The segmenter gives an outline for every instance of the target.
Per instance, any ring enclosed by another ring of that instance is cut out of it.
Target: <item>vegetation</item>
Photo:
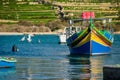
[[[62,28],[67,25],[66,24],[65,22],[67,19],[74,18],[80,18],[83,11],[94,11],[97,18],[98,17],[109,17],[113,19],[113,23],[115,26],[115,30],[120,30],[120,3],[119,5],[120,0],[20,0],[22,1],[14,0],[0,0],[0,28],[2,29],[3,24],[9,24],[8,26],[11,28],[6,27],[6,30],[0,30],[1,31],[12,31],[23,32],[24,30],[23,31],[16,29],[19,28],[23,28],[17,26],[27,26],[27,29],[35,25],[36,26],[40,28],[40,26],[43,27],[45,27],[46,30],[37,30],[39,31],[54,31],[58,29]],[[18,28],[12,28],[11,26],[15,25]],[[30,30],[25,30],[28,31]],[[49,30],[48,29],[49,27]]]

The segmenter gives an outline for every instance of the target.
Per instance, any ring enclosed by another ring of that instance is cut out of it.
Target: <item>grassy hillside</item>
[[[18,20],[16,21],[22,20],[26,20],[34,22],[47,22],[48,20],[52,20],[56,19],[56,15],[55,17],[54,12],[55,11],[51,10],[51,5],[43,5],[39,4],[35,5],[21,4],[18,5],[14,7],[16,8],[14,10],[9,8],[10,7],[7,7],[1,10],[0,13],[0,19],[13,20]]]
[[[0,22],[1,24],[5,23],[10,24],[18,23],[18,22],[22,21],[22,20],[31,22],[33,24],[47,24],[48,22],[58,20],[60,18],[58,14],[59,10],[58,11],[59,7],[57,6],[61,6],[62,8],[62,10],[60,10],[64,13],[64,17],[75,18],[79,18],[81,17],[81,13],[84,11],[91,11],[95,12],[95,17],[106,17],[113,18],[113,22],[116,24],[120,24],[120,9],[119,11],[120,5],[108,3],[93,3],[83,2],[85,3],[75,0],[77,1],[73,0],[53,0],[52,4],[51,1],[52,0],[45,0],[48,1],[44,3],[44,4],[36,2],[28,1],[30,2],[24,2],[20,1],[16,3],[18,4],[12,6],[12,7],[9,5],[8,4],[3,6],[4,7],[0,7]]]

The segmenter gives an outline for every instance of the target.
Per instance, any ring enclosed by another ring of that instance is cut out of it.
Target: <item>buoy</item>
[[[13,44],[12,50],[13,52],[17,52],[18,50],[16,46],[14,45]]]
[[[38,43],[40,43],[40,40],[38,38]]]

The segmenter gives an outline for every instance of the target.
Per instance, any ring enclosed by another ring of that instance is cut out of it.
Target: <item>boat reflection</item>
[[[69,69],[69,72],[70,80],[102,80],[103,78],[102,73],[103,75],[102,67],[103,69],[102,65],[103,67],[103,62],[104,56],[70,56],[69,59],[71,67],[71,69]]]
[[[61,56],[57,57],[53,56],[43,56],[39,57],[31,57],[25,58],[21,57],[16,60],[21,61],[16,64],[16,70],[18,78],[26,80],[102,80],[102,68],[104,57],[105,56],[79,56],[81,57],[77,56],[78,57],[74,56],[68,56],[70,57],[63,56],[65,57]]]
[[[1,80],[2,75],[3,76],[10,76],[12,77],[14,74],[15,76],[15,68],[13,67],[9,68],[0,68],[0,80]],[[6,80],[7,80],[7,77],[6,78]]]

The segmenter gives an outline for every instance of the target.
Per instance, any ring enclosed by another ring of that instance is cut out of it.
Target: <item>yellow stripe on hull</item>
[[[75,46],[74,47],[74,48],[77,47],[81,46],[86,43],[90,41],[91,40],[96,42],[104,46],[110,46],[104,42],[101,38],[96,35],[98,34],[96,34],[92,31],[90,32],[89,33],[82,41],[81,41]]]
[[[107,44],[100,38],[92,31],[91,34],[91,40],[92,40],[100,44],[106,46],[110,46]]]
[[[90,32],[82,41],[78,43],[75,47],[77,47],[81,46],[89,41],[90,41],[90,35],[91,37]]]
[[[72,42],[69,44],[71,45],[75,43],[77,41],[85,34],[86,34],[86,33],[88,29],[88,27],[77,37],[79,38],[77,38]]]

